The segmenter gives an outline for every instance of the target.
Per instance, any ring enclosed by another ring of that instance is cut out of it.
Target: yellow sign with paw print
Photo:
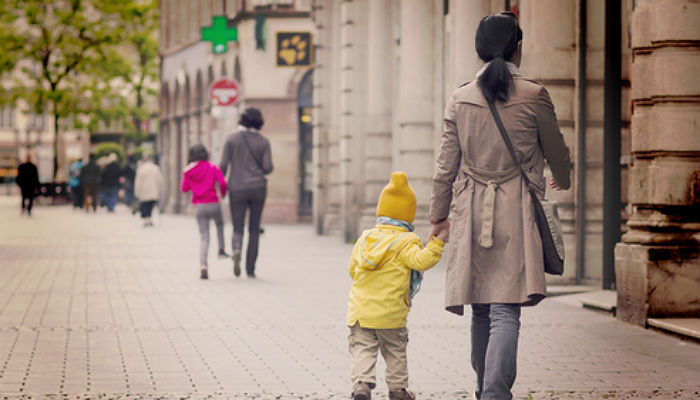
[[[312,66],[313,60],[313,49],[311,32],[277,32],[277,42],[276,63],[278,67],[308,67]]]

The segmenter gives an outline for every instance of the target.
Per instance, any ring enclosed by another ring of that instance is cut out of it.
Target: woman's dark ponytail
[[[487,101],[508,101],[509,91],[512,84],[512,75],[505,61],[512,58],[518,48],[518,44],[522,39],[522,31],[518,25],[517,21],[511,13],[505,13],[486,16],[481,20],[477,29],[475,44],[477,53],[482,60],[489,63],[478,79],[478,83]]]

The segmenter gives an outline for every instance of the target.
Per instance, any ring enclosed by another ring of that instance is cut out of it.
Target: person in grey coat
[[[246,273],[249,278],[255,278],[255,268],[258,252],[261,219],[267,192],[267,180],[265,176],[271,173],[273,169],[269,139],[262,136],[259,131],[265,122],[259,109],[253,107],[249,107],[244,110],[240,118],[238,130],[228,136],[223,147],[223,152],[220,163],[220,168],[224,175],[228,175],[229,200],[233,225],[233,237],[232,241],[234,270],[234,275],[239,277],[241,270],[240,266],[246,213],[248,213],[248,246],[246,252]]]
[[[464,305],[472,305],[471,346],[471,362],[477,377],[476,398],[481,399],[510,399],[515,378],[521,307],[535,305],[547,294],[540,236],[533,215],[532,200],[521,173],[521,167],[542,199],[546,184],[543,174],[546,160],[554,176],[550,184],[555,189],[567,189],[570,185],[570,156],[557,122],[553,105],[545,88],[537,82],[521,76],[518,69],[521,58],[522,32],[514,16],[509,13],[488,16],[481,20],[476,33],[476,48],[478,55],[485,63],[477,78],[454,91],[445,109],[443,135],[433,178],[430,212],[433,234],[450,228],[446,285],[446,309],[462,316]],[[507,133],[514,146],[519,165],[514,162],[489,109],[489,102],[494,102]]]

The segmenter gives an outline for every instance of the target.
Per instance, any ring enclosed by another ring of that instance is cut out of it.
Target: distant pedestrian
[[[108,157],[108,163],[104,167],[101,174],[100,185],[105,203],[109,212],[114,212],[117,201],[118,194],[120,186],[121,169],[118,162],[118,158],[115,153],[111,153]]]
[[[73,207],[78,210],[82,209],[84,201],[83,184],[82,186],[80,174],[83,164],[81,158],[70,164],[69,185],[71,190],[72,202]]]
[[[120,180],[121,186],[124,192],[124,201],[127,206],[132,210],[132,214],[136,212],[134,205],[135,201],[134,188],[134,183],[136,170],[135,159],[134,155],[129,155],[125,164],[121,171],[121,175]]]
[[[554,189],[570,187],[570,163],[569,152],[559,128],[550,95],[541,84],[521,76],[518,69],[522,53],[522,31],[512,13],[505,13],[483,17],[477,28],[475,41],[477,54],[485,63],[475,80],[455,90],[445,109],[442,140],[433,178],[430,214],[434,233],[451,229],[446,278],[446,310],[463,315],[464,305],[472,305],[471,338],[471,362],[477,378],[476,399],[511,399],[515,378],[521,307],[537,305],[546,296],[546,289],[541,240],[535,220],[529,188],[543,197],[546,184],[543,174],[546,159],[554,177],[550,184]],[[518,162],[513,160],[496,118],[501,120],[506,136],[512,143]]]
[[[22,215],[26,211],[27,215],[31,217],[31,209],[32,211],[34,197],[38,194],[40,184],[39,179],[37,166],[31,162],[31,157],[27,155],[25,162],[19,165],[18,168],[16,180],[17,185],[20,187],[22,200],[21,207],[21,211]]]
[[[411,298],[417,289],[419,271],[430,269],[440,260],[447,235],[446,231],[441,232],[423,247],[419,236],[414,233],[412,224],[416,211],[416,197],[404,172],[393,172],[389,183],[382,191],[379,197],[376,214],[378,218],[376,226],[372,229],[365,230],[355,244],[349,264],[349,273],[353,281],[349,296],[347,322],[350,332],[348,339],[352,360],[351,372],[353,385],[353,400],[371,400],[371,391],[376,385],[375,369],[378,349],[386,361],[386,380],[389,390],[389,400],[404,400],[415,399],[415,395],[408,388],[408,370],[407,355],[408,331],[406,327]]]
[[[90,154],[88,163],[83,166],[80,171],[80,178],[84,194],[84,205],[87,212],[89,208],[91,204],[95,213],[98,205],[98,188],[100,177],[100,169],[96,161],[97,158],[95,154]]]
[[[193,191],[191,200],[194,205],[196,218],[200,234],[200,279],[208,279],[208,271],[207,256],[209,245],[209,222],[213,219],[216,225],[218,244],[218,257],[227,258],[224,245],[224,224],[219,199],[216,189],[217,182],[222,198],[226,195],[227,185],[223,174],[217,165],[208,161],[209,155],[205,147],[201,143],[191,147],[189,151],[188,164],[183,173],[181,188],[182,192]]]
[[[243,237],[247,212],[248,214],[248,245],[246,253],[246,271],[248,277],[255,278],[255,266],[258,254],[260,223],[266,197],[267,187],[266,175],[272,172],[273,168],[269,141],[259,133],[264,121],[261,113],[257,108],[249,107],[241,114],[239,129],[228,136],[224,145],[220,166],[224,175],[230,170],[228,177],[228,184],[230,195],[229,199],[234,232],[232,241],[234,270],[235,276],[239,276]]]
[[[151,157],[148,153],[144,153],[142,157],[143,162],[137,169],[134,183],[135,195],[140,201],[140,205],[141,217],[144,223],[144,227],[153,226],[152,217],[151,217],[153,209],[159,199],[163,180],[161,170],[156,164],[151,161]]]

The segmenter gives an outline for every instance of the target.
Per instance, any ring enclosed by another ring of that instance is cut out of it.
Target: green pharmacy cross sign
[[[227,52],[227,41],[237,41],[237,27],[229,28],[227,26],[227,18],[224,16],[214,16],[212,19],[212,26],[208,27],[202,27],[201,32],[202,41],[211,41],[212,43],[213,53],[220,54]]]

